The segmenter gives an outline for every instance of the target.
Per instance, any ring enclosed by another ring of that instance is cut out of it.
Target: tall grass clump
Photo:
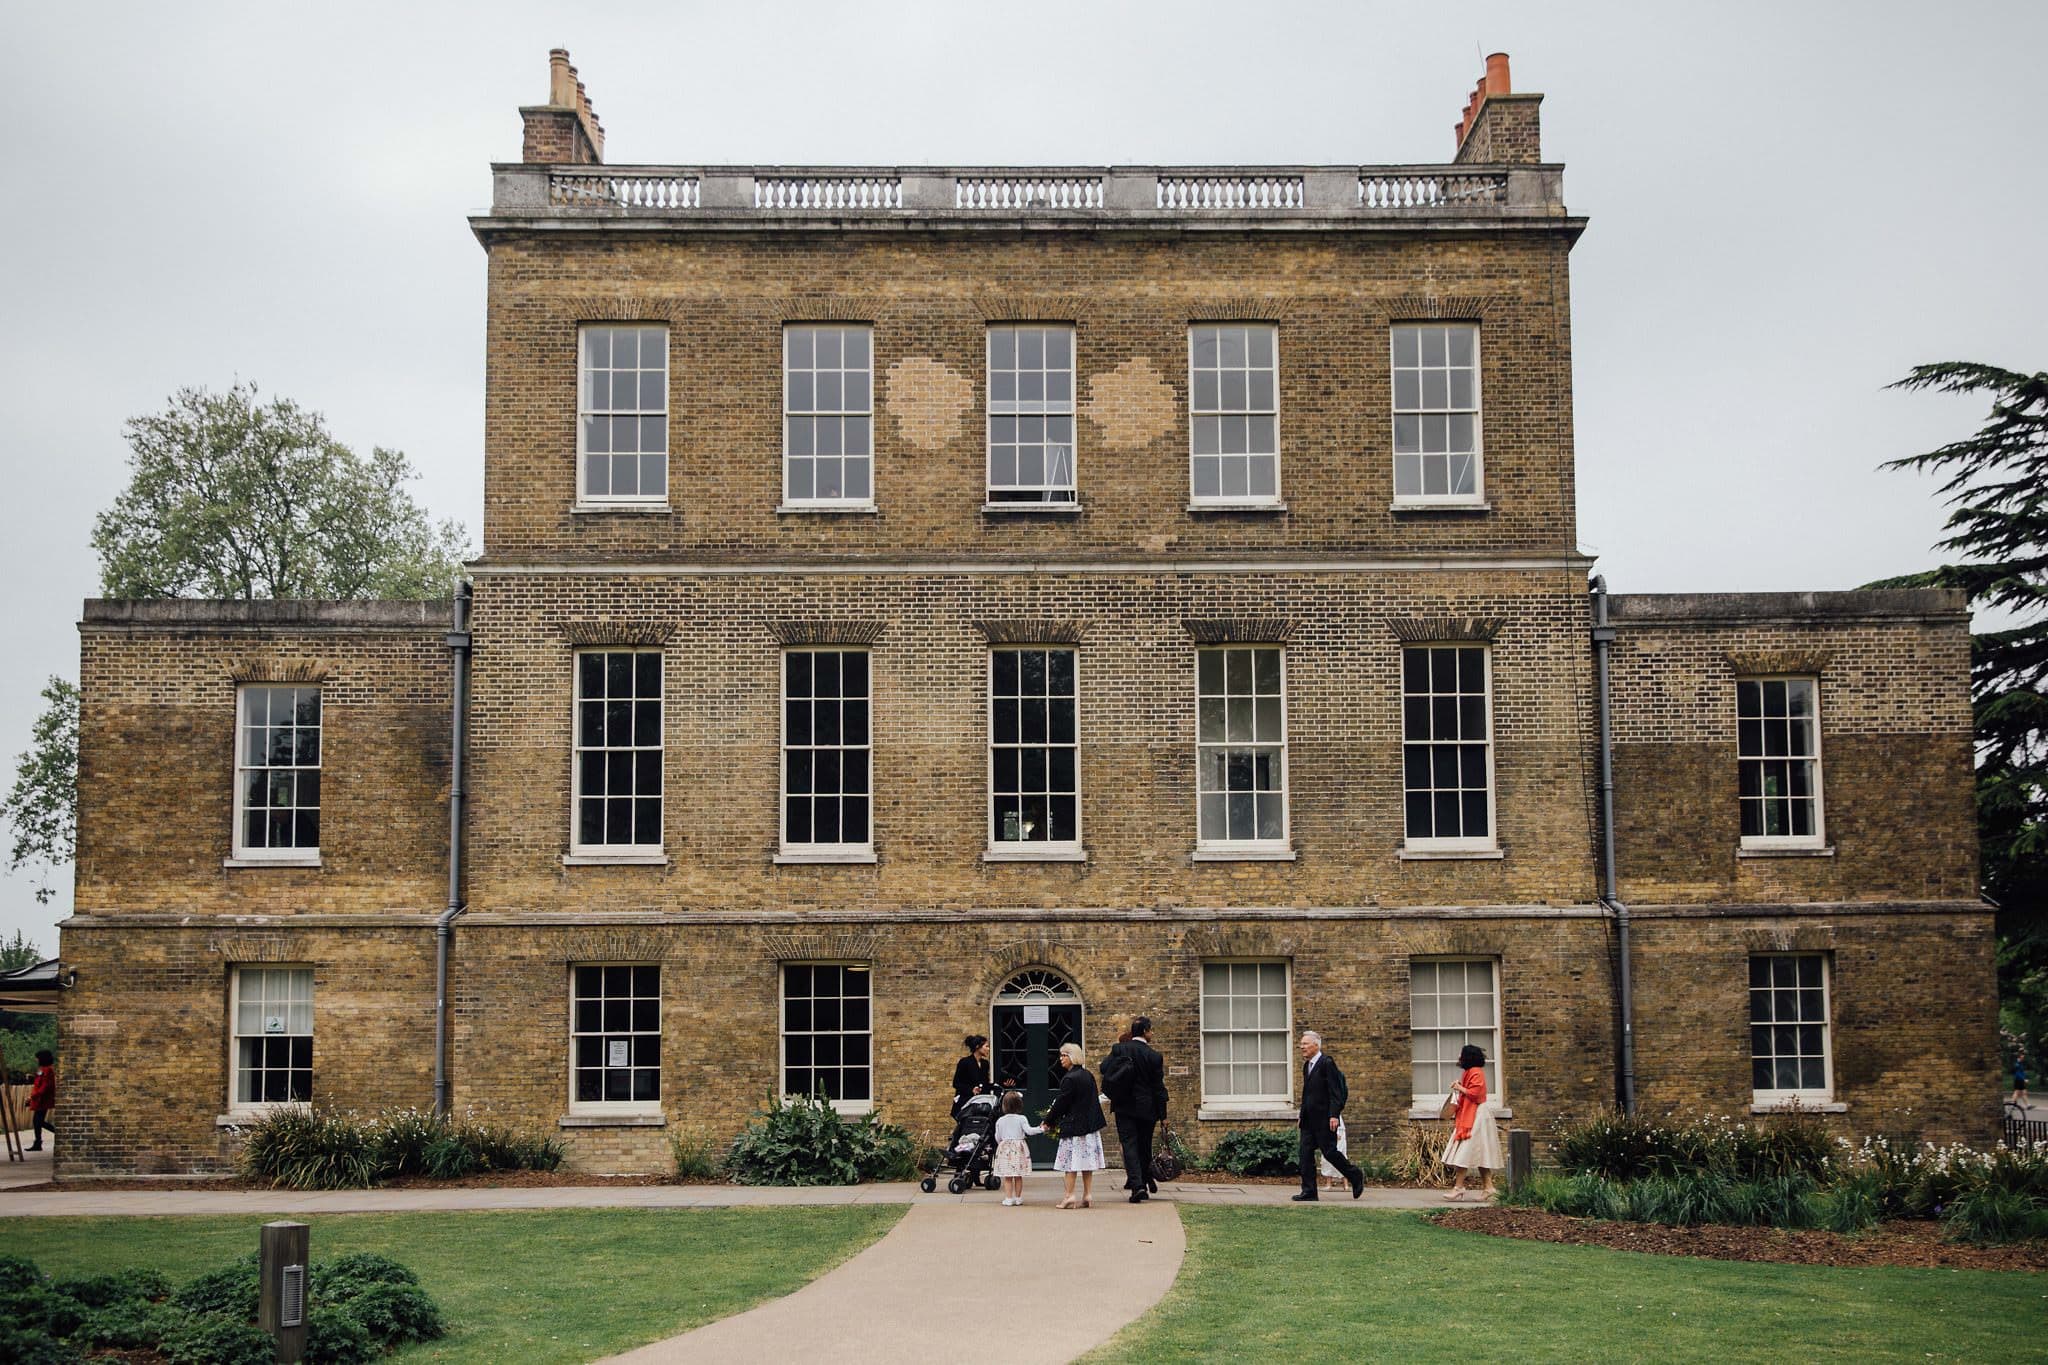
[[[906,1129],[883,1122],[872,1112],[844,1120],[824,1098],[812,1097],[771,1103],[734,1141],[724,1158],[724,1168],[737,1184],[811,1186],[912,1179],[916,1174],[917,1141]]]
[[[452,1179],[478,1172],[558,1169],[567,1151],[555,1135],[469,1117],[459,1119],[410,1109],[388,1111],[371,1118],[299,1109],[280,1109],[244,1126],[240,1163],[244,1175],[282,1188],[305,1189],[359,1188],[402,1177]]]

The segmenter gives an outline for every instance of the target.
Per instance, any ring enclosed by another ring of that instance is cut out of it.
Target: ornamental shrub
[[[194,1315],[230,1318],[239,1321],[253,1321],[257,1314],[260,1299],[259,1256],[252,1252],[228,1266],[200,1275],[175,1292],[170,1299],[172,1306]]]
[[[380,1354],[379,1344],[366,1326],[348,1306],[315,1304],[310,1307],[307,1316],[307,1340],[304,1360],[310,1365],[367,1365]]]
[[[89,1312],[72,1338],[74,1345],[129,1350],[157,1348],[167,1334],[184,1324],[189,1316],[167,1304],[153,1304],[143,1299],[125,1299]]]
[[[915,1174],[916,1141],[905,1129],[881,1122],[872,1112],[853,1119],[842,1119],[822,1097],[811,1097],[771,1105],[740,1133],[725,1156],[724,1165],[734,1182],[750,1185],[825,1185],[908,1179]]]
[[[84,1359],[73,1346],[54,1337],[39,1328],[0,1319],[0,1360],[15,1365],[76,1365]]]
[[[1299,1144],[1298,1132],[1269,1127],[1234,1129],[1219,1140],[1214,1151],[1215,1163],[1222,1169],[1237,1176],[1278,1176],[1298,1172]]]
[[[0,1294],[41,1286],[45,1278],[31,1260],[17,1255],[0,1255]]]
[[[249,1177],[280,1187],[305,1190],[359,1188],[374,1184],[380,1175],[377,1135],[370,1127],[347,1117],[296,1109],[281,1109],[272,1111],[245,1128],[239,1164]]]
[[[217,1316],[190,1316],[163,1336],[161,1348],[168,1365],[273,1365],[276,1351],[272,1338],[248,1321]]]
[[[329,1300],[331,1306],[344,1307],[380,1347],[388,1348],[401,1344],[435,1339],[445,1335],[446,1328],[439,1306],[415,1284],[380,1283],[366,1286],[344,1302]]]
[[[245,1175],[278,1186],[302,1189],[358,1188],[407,1175],[447,1180],[486,1170],[557,1170],[567,1154],[560,1138],[543,1132],[466,1118],[456,1119],[408,1109],[387,1111],[373,1118],[295,1110],[274,1111],[246,1126],[240,1161]]]
[[[113,1274],[56,1281],[52,1286],[55,1291],[64,1294],[89,1308],[98,1308],[130,1300],[156,1301],[166,1297],[171,1291],[170,1280],[159,1271],[137,1268]]]

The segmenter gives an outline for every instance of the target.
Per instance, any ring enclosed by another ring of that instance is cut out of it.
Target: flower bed
[[[354,1115],[292,1109],[275,1111],[240,1129],[244,1139],[239,1161],[243,1174],[254,1182],[294,1189],[362,1188],[406,1177],[442,1181],[504,1171],[555,1171],[566,1155],[562,1141],[551,1135],[469,1117],[458,1119],[410,1109],[386,1111],[366,1120]]]

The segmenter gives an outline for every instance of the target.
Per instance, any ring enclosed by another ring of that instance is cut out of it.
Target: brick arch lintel
[[[658,646],[666,643],[674,634],[677,628],[675,622],[647,620],[636,621],[616,620],[605,621],[573,620],[561,623],[560,633],[570,646],[619,645]]]
[[[977,620],[972,623],[990,645],[1023,644],[1079,644],[1081,639],[1081,624],[1075,620],[1021,619]]]
[[[1818,676],[1826,670],[1832,658],[1829,650],[1795,649],[1758,649],[1729,651],[1725,656],[1733,671],[1739,676],[1752,676],[1778,674],[1808,674]]]
[[[1386,623],[1396,638],[1405,643],[1492,643],[1505,625],[1505,618],[1497,616],[1431,616],[1427,617],[1389,617]]]
[[[1745,952],[1754,954],[1798,952],[1826,952],[1835,949],[1833,925],[1783,921],[1747,930],[1742,935]]]
[[[643,322],[680,323],[685,320],[686,304],[682,299],[642,294],[580,296],[566,301],[567,307],[580,322]]]
[[[609,928],[596,927],[571,931],[555,939],[551,959],[565,964],[582,963],[660,963],[678,956],[675,930],[668,928]]]
[[[1072,964],[1083,959],[1087,950],[1083,944],[1048,934],[1040,933],[998,945],[988,955],[978,979],[978,1000],[991,1004],[1004,984],[1024,969],[1040,966],[1058,973],[1073,986],[1086,1005],[1096,992],[1083,973],[1076,971]]]
[[[771,624],[769,628],[777,642],[785,646],[873,645],[880,641],[888,623],[881,621],[780,620]]]
[[[789,295],[763,301],[785,323],[831,322],[871,323],[882,310],[879,299],[861,296],[829,295]]]
[[[1190,322],[1196,325],[1253,321],[1279,323],[1287,320],[1291,312],[1290,301],[1274,296],[1241,295],[1204,300],[1187,310]]]
[[[294,963],[299,964],[312,962],[311,943],[307,936],[291,932],[266,932],[253,934],[219,934],[208,941],[208,951],[230,964]]]
[[[1498,306],[1498,300],[1493,296],[1482,295],[1472,296],[1410,294],[1390,297],[1384,301],[1386,315],[1391,322],[1414,321],[1457,321],[1482,322],[1488,313]]]
[[[974,297],[974,305],[986,322],[1030,322],[1074,324],[1088,310],[1085,297],[1069,294],[1026,295],[1022,294],[985,294]]]
[[[817,930],[777,931],[764,936],[765,958],[779,965],[788,962],[821,961],[873,962],[878,956],[882,940],[879,934],[871,930],[849,929],[836,932]]]
[[[1255,644],[1278,645],[1289,643],[1293,631],[1293,622],[1283,618],[1185,618],[1182,623],[1197,644]]]
[[[328,660],[313,658],[296,658],[266,654],[249,654],[232,659],[227,674],[235,683],[322,683],[334,670],[334,665]]]

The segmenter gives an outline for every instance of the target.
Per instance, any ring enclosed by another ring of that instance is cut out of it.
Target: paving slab
[[[922,1194],[913,1182],[799,1188],[720,1185],[637,1185],[486,1188],[415,1188],[304,1192],[281,1189],[194,1190],[166,1180],[141,1187],[42,1190],[0,1189],[0,1218],[51,1216],[148,1216],[556,1209],[579,1208],[706,1208],[889,1204],[1001,1208],[996,1192]],[[1154,1202],[1246,1206],[1289,1205],[1293,1185],[1175,1182],[1164,1185]],[[1315,1209],[1414,1209],[1440,1206],[1441,1192],[1401,1188],[1369,1188],[1354,1202],[1345,1191],[1325,1192]],[[1027,1180],[1027,1208],[1057,1201],[1060,1178],[1046,1175]],[[1111,1187],[1089,1213],[1108,1213],[1123,1205],[1123,1195]]]
[[[1035,1182],[1047,1197],[1019,1208],[949,1197],[916,1205],[878,1242],[802,1289],[739,1314],[609,1359],[621,1365],[692,1365],[810,1359],[860,1363],[947,1360],[1044,1365],[1075,1360],[1152,1307],[1172,1284],[1186,1250],[1180,1219],[1163,1201],[1054,1210],[1051,1182]]]
[[[21,1186],[46,1182],[51,1179],[56,1137],[47,1134],[42,1151],[24,1151],[24,1161],[8,1159],[0,1160],[0,1191]],[[22,1147],[26,1150],[33,1137],[32,1129],[24,1129],[18,1134]]]

